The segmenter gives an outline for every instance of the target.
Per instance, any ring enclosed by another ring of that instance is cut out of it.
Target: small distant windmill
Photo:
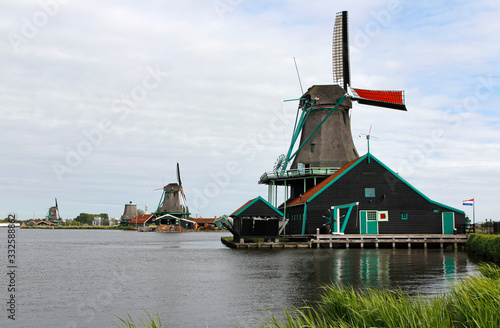
[[[55,206],[50,207],[45,218],[45,220],[47,220],[54,223],[58,223],[62,222],[59,211],[58,206],[57,198],[55,198]]]
[[[183,190],[181,180],[179,163],[177,163],[177,183],[170,183],[162,188],[155,190],[159,190],[164,189],[159,203],[156,212],[154,213],[157,217],[162,215],[169,214],[181,218],[186,218],[190,215],[186,202],[186,197]]]

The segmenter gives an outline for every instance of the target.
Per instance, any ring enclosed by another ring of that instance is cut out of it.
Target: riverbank
[[[47,229],[52,230],[52,229],[85,230],[135,230],[135,227],[112,226],[33,226],[33,227],[24,225],[19,228],[24,229],[34,229],[32,230],[39,229]]]
[[[21,229],[36,230],[38,229],[45,230],[61,229],[66,230],[115,230],[134,231],[138,230],[142,232],[147,232],[151,231],[154,232],[155,230],[154,228],[144,229],[144,227],[126,226],[33,226],[33,227],[24,225],[20,227]],[[174,232],[229,232],[226,230],[199,229],[195,230],[191,230],[171,231]],[[169,231],[158,231],[161,232],[171,232]]]
[[[285,310],[285,320],[279,320],[272,314],[262,327],[286,328],[299,327],[403,327],[415,328],[426,327],[444,328],[461,327],[495,328],[500,327],[500,267],[489,265],[480,265],[481,276],[476,276],[452,285],[450,292],[430,299],[421,297],[412,297],[400,292],[392,292],[369,289],[360,291],[350,287],[330,285],[325,288],[325,294],[317,306],[297,308],[290,311]]]
[[[473,234],[469,236],[466,245],[467,251],[475,256],[480,257],[485,260],[491,261],[500,264],[500,235],[491,235],[477,234]]]
[[[285,314],[283,321],[278,319],[270,312],[268,320],[258,327],[279,328],[290,328],[307,327],[312,328],[339,327],[344,328],[367,327],[404,327],[413,328],[430,327],[439,328],[462,327],[495,328],[500,327],[500,267],[492,265],[484,264],[479,267],[482,276],[474,276],[453,285],[449,293],[430,298],[412,297],[400,292],[383,291],[369,288],[361,291],[352,287],[329,285],[325,287],[325,294],[319,303],[314,307],[308,306],[294,309],[290,311],[284,310]],[[145,327],[164,327],[157,312],[156,319],[148,313],[149,320],[139,319]],[[130,315],[125,319],[118,318],[127,327],[139,327]],[[241,324],[235,327],[245,328]]]

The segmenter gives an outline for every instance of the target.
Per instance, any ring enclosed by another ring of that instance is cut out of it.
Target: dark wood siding
[[[262,200],[258,199],[257,201],[247,208],[241,213],[237,216],[240,217],[279,217],[279,214],[271,208],[264,202]]]
[[[379,234],[442,234],[442,212],[455,212],[455,228],[459,229],[465,222],[465,215],[429,201],[372,158],[369,164],[366,158],[333,184],[308,203],[306,234],[316,233],[316,228],[321,228],[327,220],[322,216],[330,216],[328,210],[334,205],[341,205],[356,202],[360,203],[358,207],[354,208],[345,230],[345,234],[360,234],[360,218],[359,211],[366,210],[388,211],[389,221],[379,221]],[[365,188],[375,188],[375,197],[365,197]],[[302,233],[302,224],[299,232],[296,228],[297,224],[292,224],[290,230],[296,233]],[[402,220],[402,213],[407,213],[407,220]],[[287,213],[291,213],[293,207],[287,210]],[[303,206],[294,206],[299,207],[303,210]]]
[[[285,228],[285,234],[302,234],[303,218],[304,209],[303,205],[298,205],[296,206],[290,207],[286,209],[286,217],[290,220]]]

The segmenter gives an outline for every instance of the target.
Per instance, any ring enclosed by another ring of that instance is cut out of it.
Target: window
[[[311,143],[311,152],[314,152],[315,150],[315,143]]]
[[[389,221],[388,211],[378,211],[378,221]]]
[[[408,218],[408,213],[401,213],[401,219],[403,220],[407,220]]]
[[[375,188],[365,188],[365,197],[375,197]]]
[[[366,214],[367,221],[377,221],[377,211],[367,211]]]

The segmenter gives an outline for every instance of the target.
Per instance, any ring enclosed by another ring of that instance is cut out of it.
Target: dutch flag
[[[474,204],[474,199],[469,199],[471,200],[464,200],[463,202],[463,206],[473,206]]]

